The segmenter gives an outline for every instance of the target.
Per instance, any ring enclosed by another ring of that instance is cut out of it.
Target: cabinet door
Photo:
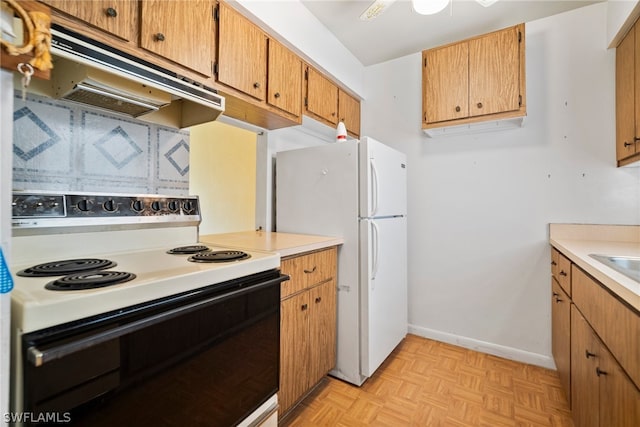
[[[335,279],[317,286],[309,290],[310,318],[309,322],[310,350],[309,383],[309,387],[313,386],[330,370],[335,366],[336,354],[336,286]]]
[[[603,348],[599,359],[597,375],[600,381],[600,426],[633,427],[640,425],[640,393],[610,353]]]
[[[247,94],[259,100],[264,101],[266,97],[267,67],[267,37],[260,29],[225,3],[220,1],[219,10],[219,40],[218,63],[218,81]]]
[[[142,0],[141,7],[140,42],[141,47],[176,63],[194,70],[206,76],[212,76],[212,65],[215,49],[215,40],[213,28],[213,0],[192,0],[188,2],[176,0]]]
[[[423,52],[423,105],[424,115],[423,120],[427,123],[432,123],[468,117],[469,113],[469,95],[468,91],[469,77],[468,57],[469,49],[469,44],[465,42]]]
[[[338,104],[339,120],[344,122],[347,131],[357,136],[360,136],[360,102],[339,88],[338,97]]]
[[[637,146],[635,142],[637,114],[640,109],[640,100],[638,96],[640,89],[635,87],[640,74],[636,72],[636,63],[640,63],[640,58],[636,58],[636,46],[640,37],[637,30],[637,24],[631,30],[616,49],[616,152],[617,160],[622,160],[636,153]]]
[[[137,4],[136,0],[95,0],[82,2],[77,0],[47,0],[42,2],[69,15],[86,22],[107,32],[128,41],[134,40],[137,33]]]
[[[302,62],[300,58],[276,41],[270,38],[268,53],[268,95],[267,102],[272,105],[298,117],[301,115],[302,103]]]
[[[519,106],[520,86],[520,52],[519,31],[516,26],[469,41],[469,116],[476,116],[518,110]]]
[[[338,94],[338,87],[332,82],[311,67],[307,67],[307,87],[306,110],[310,113],[333,124],[337,124]]]
[[[571,404],[571,386],[570,382],[571,376],[571,311],[571,301],[553,277],[552,279],[552,351],[560,379],[562,385],[569,404]]]
[[[573,417],[576,427],[599,427],[599,383],[596,371],[598,364],[597,360],[601,355],[600,346],[595,335],[586,321],[574,305],[571,305],[571,401]]]
[[[302,395],[306,392],[308,387],[309,342],[309,292],[305,291],[281,302],[280,381],[280,386],[278,394],[278,399],[281,413],[285,413],[295,402]]]

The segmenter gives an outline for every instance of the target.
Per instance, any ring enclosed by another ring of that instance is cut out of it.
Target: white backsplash
[[[26,100],[22,100],[21,93],[16,91],[14,100],[13,131],[13,190],[51,190],[189,195],[189,131],[169,128],[96,110],[86,108],[78,104],[29,94]]]

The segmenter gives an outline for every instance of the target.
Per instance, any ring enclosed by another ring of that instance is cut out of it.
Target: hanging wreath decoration
[[[16,56],[33,52],[33,57],[29,62],[33,67],[43,71],[49,70],[53,68],[52,60],[50,51],[51,45],[50,16],[42,12],[36,11],[26,12],[17,0],[1,0],[17,13],[26,26],[27,36],[27,42],[22,46],[17,46],[5,40],[0,39],[0,43],[9,55]]]

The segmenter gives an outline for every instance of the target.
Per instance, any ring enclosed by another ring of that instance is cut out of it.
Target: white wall
[[[636,0],[609,0],[607,3],[607,46],[614,48],[618,45],[624,36],[629,30],[637,18],[640,13],[640,1]]]
[[[409,176],[409,311],[411,330],[416,333],[541,365],[552,366],[550,342],[550,257],[547,228],[549,222],[619,223],[640,224],[640,168],[615,168],[615,103],[614,78],[615,50],[607,50],[606,3],[601,3],[526,24],[526,64],[528,116],[522,129],[473,135],[430,139],[421,134],[421,59],[418,53],[366,68],[365,87],[378,87],[362,105],[363,132],[407,153]]]

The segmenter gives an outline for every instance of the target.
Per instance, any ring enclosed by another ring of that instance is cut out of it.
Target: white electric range
[[[28,415],[15,424],[41,421],[48,416],[66,414],[79,424],[121,423],[123,419],[171,425],[233,425],[248,417],[264,418],[277,408],[279,325],[279,283],[288,278],[279,273],[280,256],[272,253],[221,248],[198,243],[199,206],[197,197],[113,194],[16,192],[13,199],[12,322],[15,367],[12,398],[13,411]],[[142,390],[156,390],[159,384],[175,391],[161,395],[166,408],[185,404],[183,411],[149,420],[158,403],[141,399]],[[66,384],[42,387],[41,383],[52,376],[49,370],[62,371],[72,379]],[[193,406],[208,386],[211,402]],[[96,353],[106,360],[101,368],[92,368]],[[139,359],[141,350],[149,355],[148,360]],[[134,408],[128,403],[134,400],[139,404]],[[194,378],[191,384],[183,378]]]

